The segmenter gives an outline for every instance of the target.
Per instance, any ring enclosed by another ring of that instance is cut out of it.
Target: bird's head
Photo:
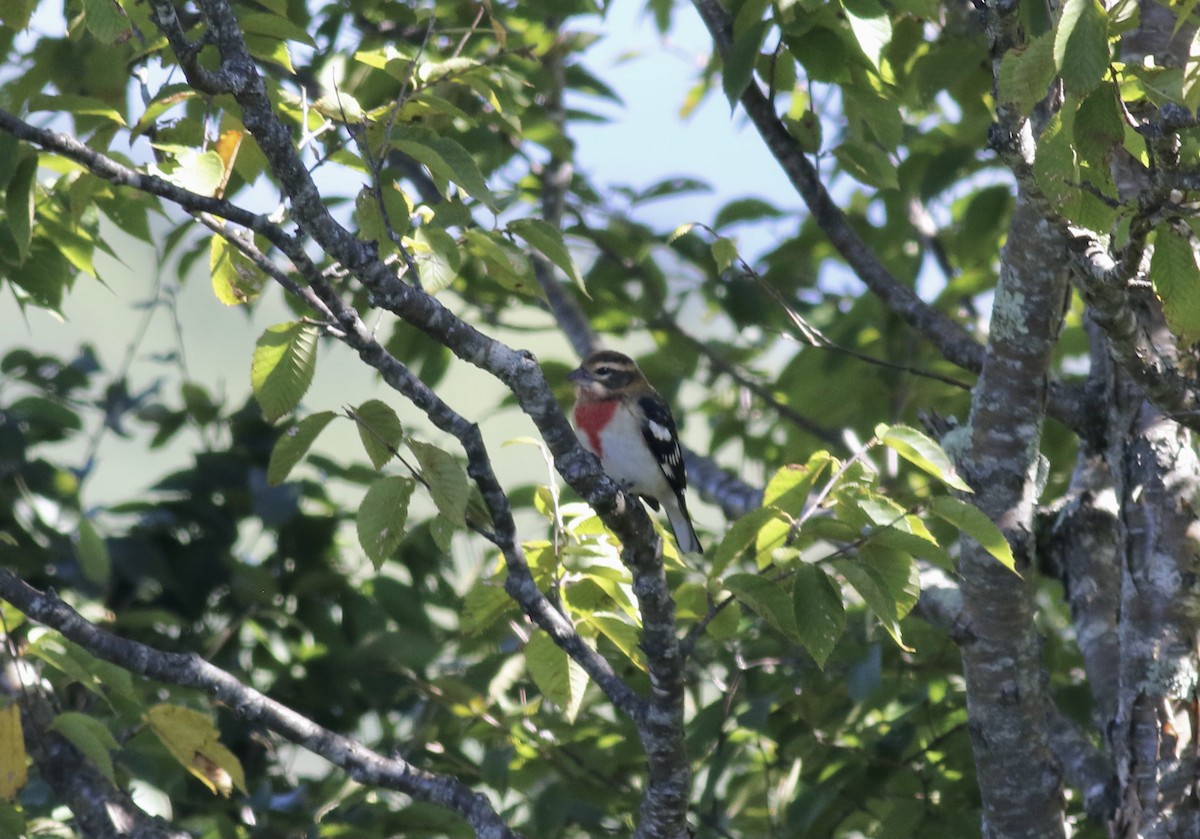
[[[621,392],[644,378],[636,363],[628,356],[612,350],[600,350],[589,355],[577,369],[568,374],[567,380],[574,384],[576,398],[591,401],[600,401],[617,397]]]

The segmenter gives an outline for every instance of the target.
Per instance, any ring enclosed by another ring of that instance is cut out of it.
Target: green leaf
[[[410,439],[407,444],[419,461],[421,474],[440,513],[460,528],[465,525],[465,513],[469,497],[469,487],[466,471],[455,457],[433,445]]]
[[[356,521],[357,531],[360,544],[377,570],[394,555],[404,537],[409,503],[415,483],[407,477],[391,476],[376,480],[368,490],[360,505]]]
[[[462,256],[457,242],[453,236],[441,228],[423,224],[414,234],[412,252],[419,271],[421,289],[429,294],[434,294],[450,286],[458,276],[462,261]]]
[[[289,428],[278,438],[273,449],[267,471],[267,482],[274,487],[280,485],[285,481],[292,470],[306,454],[319,434],[337,415],[332,411],[324,411],[307,416],[297,424]]]
[[[110,753],[121,747],[107,727],[100,720],[83,713],[67,711],[57,715],[50,725],[50,729],[59,733],[68,740],[93,763],[110,783],[116,783],[112,760]]]
[[[1112,89],[1103,85],[1087,96],[1078,108],[1073,125],[1072,134],[1080,158],[1091,166],[1089,176],[1095,186],[1111,184],[1110,164],[1116,148],[1123,145],[1125,138],[1124,120]]]
[[[252,361],[251,378],[252,389],[268,422],[274,422],[295,408],[311,385],[316,366],[318,329],[314,326],[300,322],[290,322],[269,327],[257,341]]]
[[[455,183],[468,194],[480,200],[493,212],[497,211],[495,201],[477,164],[466,149],[450,138],[409,129],[403,136],[392,140],[393,147],[408,155],[427,168],[436,176]]]
[[[368,400],[352,411],[352,417],[356,422],[359,435],[368,456],[377,470],[382,468],[395,454],[403,436],[402,425],[394,410],[384,402],[377,400]]]
[[[640,646],[640,635],[637,628],[631,624],[611,614],[595,613],[586,616],[587,623],[593,626],[606,637],[628,658],[630,662],[643,671],[647,670],[644,653]]]
[[[1187,53],[1188,57],[1184,69],[1182,84],[1182,89],[1185,107],[1194,112],[1200,105],[1200,28],[1193,36]],[[1187,0],[1192,9],[1184,10],[1180,9],[1175,12],[1178,16],[1176,26],[1180,25],[1191,17],[1192,11],[1197,4],[1196,0]]]
[[[892,27],[890,18],[883,6],[874,0],[843,0],[842,4],[853,35],[860,48],[872,65],[877,73],[881,72],[885,50],[892,41]]]
[[[725,534],[713,555],[709,570],[710,577],[719,577],[732,562],[758,540],[760,530],[770,523],[778,521],[783,523],[786,528],[791,526],[791,519],[773,507],[764,507],[749,512],[735,521]]]
[[[121,126],[126,124],[123,115],[108,103],[94,97],[72,94],[60,94],[56,95],[36,95],[29,102],[29,111],[49,111],[59,113],[66,112],[73,115],[103,118]]]
[[[39,159],[37,152],[23,154],[9,183],[6,192],[6,209],[9,229],[16,242],[21,262],[28,259],[32,242],[32,236],[35,211],[36,177]]]
[[[828,466],[835,461],[827,451],[818,451],[811,455],[805,465],[790,464],[780,468],[770,479],[765,487],[763,501],[763,506],[773,506],[793,516],[799,516],[808,505],[809,497],[813,491],[816,482]]]
[[[316,44],[306,29],[294,23],[285,16],[281,14],[255,12],[238,14],[238,23],[243,32],[247,34],[263,35],[273,38],[291,40],[311,46]]]
[[[34,10],[38,4],[38,0],[8,0],[0,4],[0,23],[15,31],[20,32],[28,27]]]
[[[998,81],[998,95],[1000,102],[1013,105],[1024,115],[1030,113],[1035,105],[1045,97],[1057,73],[1054,55],[1054,41],[1052,33],[1047,32],[1030,40],[1023,50],[1008,50],[1001,60]]]
[[[796,565],[793,587],[793,599],[796,628],[802,643],[822,670],[845,628],[846,619],[840,589],[821,568],[813,564],[801,562]]]
[[[739,257],[736,243],[732,239],[725,237],[717,237],[710,246],[711,253],[719,272],[725,272]]]
[[[127,15],[117,0],[83,0],[84,21],[87,28],[98,41],[105,44],[112,44],[127,39],[131,31],[130,23]]]
[[[15,801],[19,792],[26,784],[28,780],[27,754],[25,748],[21,717],[21,707],[14,701],[10,701],[0,709],[0,801],[9,802]]]
[[[111,575],[111,558],[106,544],[89,519],[83,517],[79,523],[76,547],[81,569],[85,578],[98,585],[103,586],[107,584]]]
[[[753,197],[746,197],[729,202],[720,208],[713,221],[712,227],[717,230],[743,222],[752,222],[783,217],[784,213],[778,208],[764,200]]]
[[[763,522],[758,532],[755,544],[755,552],[759,567],[764,568],[774,550],[783,546],[791,533],[795,523],[807,507],[816,482],[828,466],[834,462],[828,452],[820,451],[813,453],[805,465],[791,464],[780,468],[769,480],[764,492],[763,506],[780,510],[783,514]]]
[[[219,153],[213,150],[201,151],[194,149],[155,145],[170,156],[158,166],[162,177],[180,188],[205,196],[213,196],[223,182],[225,174],[225,164]]]
[[[1154,288],[1161,299],[1168,326],[1174,334],[1180,338],[1182,343],[1191,344],[1200,340],[1200,271],[1189,237],[1182,236],[1170,224],[1164,223],[1156,227],[1150,273]]]
[[[755,22],[736,33],[730,51],[726,56],[722,76],[722,87],[732,109],[736,108],[741,96],[752,81],[755,64],[765,37],[772,24],[770,19]]]
[[[527,218],[515,220],[509,223],[508,229],[539,251],[566,274],[586,296],[584,280],[563,240],[562,230],[541,220]]]
[[[503,616],[516,608],[516,604],[505,590],[502,581],[494,580],[478,580],[464,597],[460,619],[461,630],[468,635],[476,635],[491,627]]]
[[[1015,559],[1011,547],[1001,531],[985,514],[972,504],[947,496],[933,498],[929,502],[930,512],[955,526],[963,533],[973,539],[1004,566],[1016,574]]]
[[[787,131],[798,143],[802,151],[808,154],[817,154],[821,150],[823,139],[823,128],[819,117],[813,110],[806,110],[797,117],[785,115],[782,119]]]
[[[867,544],[871,545],[876,544],[930,561],[947,570],[953,570],[954,564],[947,552],[939,545],[931,533],[923,525],[918,529],[903,529],[899,526],[890,526],[881,528],[872,533]]]
[[[903,619],[916,604],[920,594],[920,583],[918,570],[915,562],[911,556],[905,552],[891,549],[875,541],[870,541],[860,546],[858,552],[859,558],[869,564],[883,582],[895,605],[894,618]]]
[[[392,235],[399,237],[407,235],[412,227],[411,217],[413,210],[411,200],[407,194],[393,184],[389,183],[382,186],[383,207],[387,214],[386,222],[380,207],[380,201],[375,189],[371,187],[363,187],[357,195],[355,205],[355,216],[362,238],[377,242],[383,254],[396,253],[396,247]]]
[[[1082,97],[1099,85],[1108,70],[1110,58],[1107,28],[1107,16],[1103,7],[1095,0],[1066,0],[1055,34],[1054,47],[1054,59],[1068,93]]]
[[[543,696],[562,710],[567,723],[573,723],[581,707],[584,693],[588,682],[587,673],[567,655],[561,648],[557,646],[547,633],[539,629],[532,634],[524,648],[524,653],[527,670]]]
[[[896,167],[886,153],[876,146],[849,139],[833,150],[834,155],[847,173],[863,184],[881,189],[896,189],[899,185]]]
[[[765,620],[774,628],[789,638],[802,643],[803,639],[799,633],[796,620],[796,611],[792,596],[781,584],[767,579],[756,574],[735,574],[723,580],[724,587],[736,596],[738,600]]]
[[[903,642],[901,630],[897,616],[898,608],[886,582],[875,568],[860,559],[840,559],[833,562],[834,567],[859,594],[898,646],[907,650]]]
[[[158,91],[154,99],[147,105],[145,110],[131,131],[131,139],[136,138],[153,126],[158,118],[173,107],[199,95],[197,91],[182,83],[165,86]]]
[[[952,488],[969,493],[974,491],[957,474],[953,463],[939,444],[918,430],[904,425],[878,425],[875,430],[875,435],[882,443],[921,470],[937,478]]]
[[[531,270],[517,270],[516,259],[520,255],[513,246],[495,235],[478,229],[469,229],[463,232],[468,252],[485,262],[487,277],[504,288],[529,296],[544,297],[541,286],[533,279]],[[511,254],[505,247],[513,248]]]

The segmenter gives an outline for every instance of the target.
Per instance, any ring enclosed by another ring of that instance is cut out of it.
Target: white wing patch
[[[658,440],[664,443],[671,443],[673,438],[671,429],[651,419],[648,422],[648,427],[652,435]]]

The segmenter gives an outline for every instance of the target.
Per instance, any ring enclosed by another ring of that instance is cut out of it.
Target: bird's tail
[[[684,499],[680,498],[662,502],[663,506],[680,551],[686,554],[702,554],[703,550],[689,516]]]

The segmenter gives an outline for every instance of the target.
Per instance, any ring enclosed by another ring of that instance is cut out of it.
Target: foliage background
[[[579,62],[603,11],[589,4],[435,4],[429,9],[388,2],[68,1],[66,36],[17,41],[35,0],[5,8],[0,36],[15,73],[0,95],[3,284],[29,327],[0,358],[0,589],[7,600],[2,830],[108,836],[115,808],[150,835],[282,835],[827,836],[1190,835],[1186,711],[1195,694],[1194,487],[1191,290],[1198,279],[1186,201],[1194,155],[1194,61],[1164,69],[1118,60],[1150,5],[980,3],[976,11],[924,2],[695,3],[718,52],[671,101],[748,112],[805,198],[692,206],[697,186],[674,176],[625,188],[571,155],[588,107],[617,108],[601,77]],[[709,551],[683,562],[581,453],[563,419],[564,376],[599,336],[635,353],[676,409],[693,448],[693,502]],[[195,268],[183,294],[166,278],[151,309],[142,283],[103,253],[133,254],[112,220],[155,250],[161,279]],[[287,168],[298,137],[336,218],[362,233],[362,242],[339,238]],[[98,356],[38,318],[59,306],[113,343]],[[712,168],[743,179],[750,134],[708,150]],[[136,189],[116,189],[84,168],[167,194],[201,219],[153,210]],[[244,29],[271,94],[269,110],[237,59]],[[150,181],[104,169],[127,154],[131,125]],[[265,357],[262,330],[286,320],[285,364]],[[656,1],[647,10],[666,34],[694,10]],[[322,387],[309,388],[307,342],[319,327]],[[218,261],[235,223],[253,228],[242,255]],[[537,350],[540,366],[466,328]],[[125,461],[149,439],[154,458],[145,474]],[[627,142],[618,151],[662,168],[647,144]],[[249,360],[274,376],[248,389]],[[47,125],[86,140],[84,149],[39,129]],[[135,339],[144,316],[160,331],[143,344]],[[163,86],[186,76],[208,96]],[[176,325],[198,341],[178,353]],[[274,188],[292,197],[277,221]],[[914,428],[923,422],[957,462]],[[303,436],[329,420],[317,449]],[[124,62],[149,74],[131,85]]]

